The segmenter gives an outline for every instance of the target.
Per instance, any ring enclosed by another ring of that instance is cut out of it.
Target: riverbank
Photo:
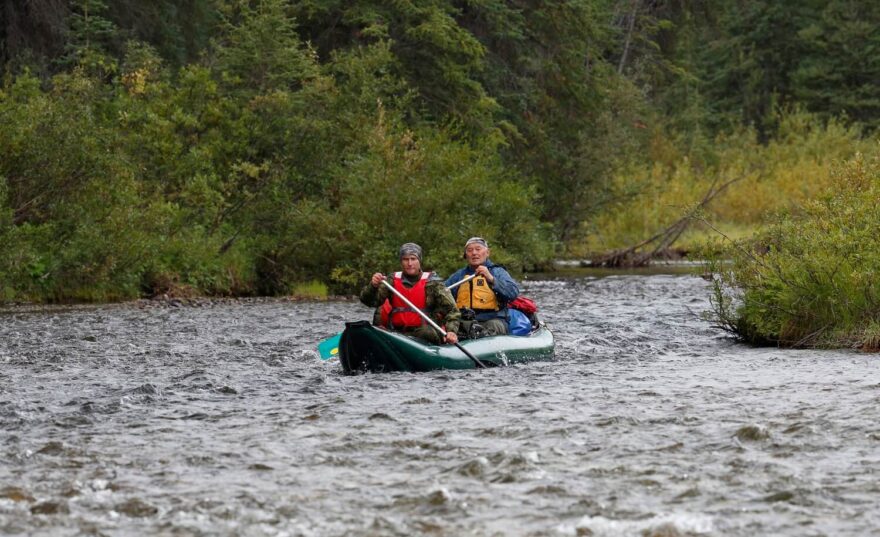
[[[554,272],[546,272],[540,274],[577,274],[579,270],[584,274],[640,274],[644,275],[657,274],[683,274],[696,272],[707,263],[703,260],[693,259],[677,259],[673,260],[658,258],[643,266],[608,267],[596,262],[591,258],[577,259],[558,260],[554,262]]]
[[[719,257],[733,260],[726,264],[715,263],[714,300],[715,317],[720,325],[743,340],[754,344],[809,348],[853,348],[871,352],[880,352],[880,286],[876,277],[880,272],[880,214],[880,158],[859,156],[836,168],[833,186],[820,197],[781,217],[754,238],[726,244],[717,250]]]
[[[238,304],[251,305],[281,303],[322,302],[358,302],[357,295],[329,294],[326,287],[307,286],[311,288],[308,293],[283,296],[239,296],[241,297],[194,295],[192,289],[182,296],[166,295],[122,301],[51,303],[25,302],[0,302],[0,313],[79,310],[114,307],[127,308],[133,307],[141,309],[190,307],[195,308],[217,307]],[[558,260],[553,263],[554,271],[526,272],[516,277],[524,283],[539,280],[593,277],[597,278],[618,275],[696,274],[705,263],[694,261],[680,261],[656,263],[646,267],[628,268],[606,268],[589,266],[589,260]]]
[[[276,304],[290,304],[316,302],[358,302],[357,297],[352,295],[330,295],[321,297],[307,296],[255,297],[196,297],[186,298],[164,297],[99,303],[95,302],[60,304],[48,304],[17,302],[0,303],[0,314],[9,313],[26,313],[80,311],[103,309],[164,309],[187,308],[217,308],[235,305],[254,306]]]

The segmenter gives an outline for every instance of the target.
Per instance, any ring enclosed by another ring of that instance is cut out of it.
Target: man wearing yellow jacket
[[[444,283],[448,287],[471,275],[476,277],[451,290],[458,308],[469,308],[475,311],[476,319],[489,335],[503,335],[509,332],[507,320],[508,316],[507,303],[517,297],[520,292],[519,285],[502,266],[494,264],[489,258],[491,252],[486,240],[479,237],[471,237],[465,244],[464,257],[468,265],[451,275]]]

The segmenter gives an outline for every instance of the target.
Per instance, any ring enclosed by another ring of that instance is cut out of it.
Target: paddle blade
[[[342,332],[322,341],[318,345],[318,349],[321,360],[327,360],[338,355],[338,349]]]

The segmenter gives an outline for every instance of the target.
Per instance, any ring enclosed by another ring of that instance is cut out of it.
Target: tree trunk
[[[634,29],[635,23],[640,5],[640,0],[632,0],[624,46],[618,66],[618,74],[622,74],[626,63]]]

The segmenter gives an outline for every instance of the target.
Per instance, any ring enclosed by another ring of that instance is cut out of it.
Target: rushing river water
[[[303,303],[256,301],[181,308],[128,305],[45,311],[14,310],[0,315],[0,535],[204,535],[377,536],[792,535],[865,535],[880,532],[880,377],[876,355],[750,348],[736,343],[700,317],[709,308],[707,283],[696,277],[655,275],[534,281],[525,284],[557,336],[557,361],[481,371],[342,376],[338,364],[319,362],[313,344],[341,328],[344,320],[371,318],[368,309],[352,302]]]

